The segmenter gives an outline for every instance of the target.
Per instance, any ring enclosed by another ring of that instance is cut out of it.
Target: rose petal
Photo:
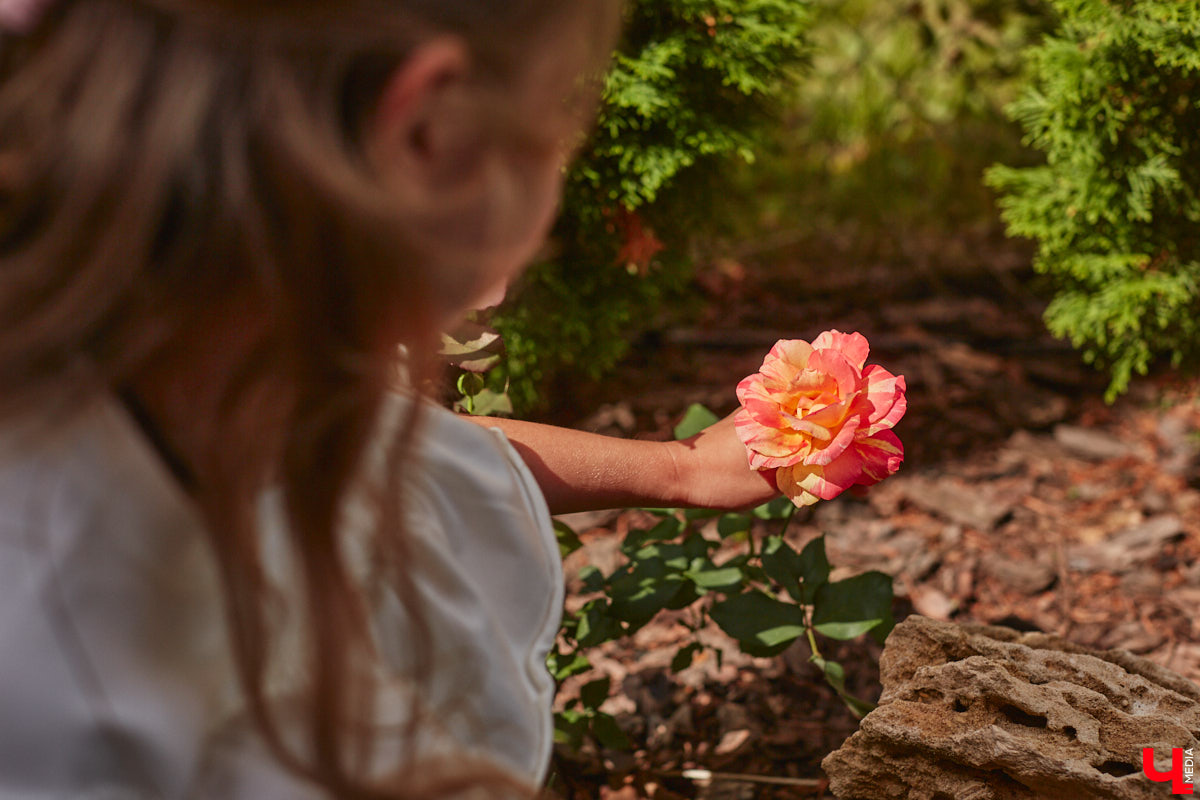
[[[826,374],[836,382],[837,386],[838,399],[848,398],[860,391],[863,386],[862,374],[859,368],[852,364],[843,353],[833,350],[816,350],[810,358],[808,367],[806,371],[818,371]]]
[[[831,500],[837,497],[856,483],[860,474],[858,460],[851,451],[841,458],[826,466],[798,464],[780,469],[776,474],[778,488],[798,506],[811,505],[819,499]]]
[[[870,365],[862,372],[866,383],[866,398],[872,407],[869,413],[869,425],[866,430],[869,435],[881,430],[891,428],[903,417],[907,408],[905,378],[893,375],[885,369],[876,365]]]
[[[803,507],[812,505],[823,498],[814,491],[822,486],[821,473],[824,468],[805,465],[797,465],[779,469],[776,474],[777,488],[798,507]]]
[[[749,463],[753,469],[775,468],[798,462],[809,452],[810,444],[807,438],[798,434],[786,434],[780,431],[762,427],[747,415],[740,411],[735,418],[735,430],[739,438],[747,448]]]
[[[787,396],[796,399],[798,407],[808,407],[813,403],[828,403],[838,400],[838,380],[823,369],[804,369],[792,376],[791,383],[787,385]]]
[[[771,428],[782,428],[786,423],[782,416],[781,405],[781,398],[771,393],[764,385],[759,375],[748,377],[739,383],[737,390],[737,396],[743,407],[759,424]]]
[[[855,409],[855,404],[860,401],[856,396],[851,398],[827,405],[821,405],[810,409],[802,418],[808,422],[826,429],[836,429],[842,425]]]
[[[741,380],[736,387],[736,394],[740,403],[744,404],[748,396],[757,396],[766,397],[767,394],[763,385],[762,376],[757,373]]]
[[[783,412],[782,417],[792,430],[818,442],[827,442],[833,439],[834,433],[830,428],[813,421],[812,415],[800,417]]]
[[[860,333],[847,334],[836,330],[830,330],[821,334],[813,341],[812,346],[814,350],[833,350],[843,353],[850,362],[860,370],[863,368],[870,351],[869,344],[866,338]]]
[[[808,360],[813,351],[812,345],[803,340],[779,340],[764,359],[760,372],[767,380],[776,381],[782,385],[787,385],[797,372],[806,368]]]
[[[860,417],[849,417],[842,425],[832,440],[826,443],[814,442],[812,451],[804,459],[804,463],[812,465],[828,465],[843,455],[854,442],[860,423]]]
[[[860,482],[864,465],[864,460],[857,448],[851,447],[841,456],[825,467],[824,477],[828,483],[839,488],[839,493],[848,489]]]
[[[861,474],[856,483],[866,486],[872,485],[895,473],[901,465],[904,459],[903,444],[892,430],[883,430],[870,437],[862,438],[855,442],[852,449],[861,464]]]
[[[762,455],[753,451],[748,451],[749,455],[748,462],[750,468],[758,471],[778,469],[803,463],[804,457],[807,453],[807,449],[803,449],[794,455],[779,457]]]

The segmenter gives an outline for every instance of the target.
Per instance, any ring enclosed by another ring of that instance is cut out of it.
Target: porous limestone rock
[[[822,762],[834,795],[841,800],[1073,800],[1099,798],[1118,800],[1161,800],[1172,795],[1169,784],[1152,782],[1142,771],[1142,748],[1154,746],[1157,770],[1169,771],[1171,748],[1200,748],[1200,687],[1164,668],[1122,650],[1094,651],[1046,634],[1020,632],[995,626],[951,624],[913,615],[897,626],[888,639],[880,663],[883,692],[878,707],[863,719],[859,730]]]

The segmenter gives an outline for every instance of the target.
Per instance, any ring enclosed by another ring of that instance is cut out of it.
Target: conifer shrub
[[[1053,0],[1062,28],[1029,52],[1029,83],[1009,112],[1022,124],[1028,143],[1045,154],[1045,164],[1023,168],[998,166],[989,171],[988,182],[1001,192],[1001,206],[1010,234],[1037,240],[1036,267],[1053,280],[1056,294],[1045,314],[1050,330],[1081,348],[1086,360],[1111,370],[1110,400],[1127,388],[1133,374],[1145,374],[1156,359],[1167,358],[1177,367],[1195,359],[1200,312],[1200,2],[1178,0]]]
[[[623,44],[604,82],[601,112],[590,140],[569,174],[562,213],[553,236],[549,254],[533,266],[492,321],[505,336],[506,362],[487,378],[490,390],[508,389],[519,410],[536,406],[540,392],[564,374],[597,378],[624,354],[633,338],[650,325],[658,309],[679,297],[690,276],[689,246],[696,232],[713,228],[716,198],[720,197],[730,162],[751,161],[761,146],[806,55],[809,0],[637,0],[630,4]]]

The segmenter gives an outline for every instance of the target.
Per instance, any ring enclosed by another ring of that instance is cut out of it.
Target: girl
[[[25,798],[400,798],[531,793],[543,776],[551,741],[549,680],[543,661],[557,628],[562,583],[547,512],[637,502],[741,506],[775,494],[770,478],[752,473],[728,422],[683,445],[624,442],[516,422],[498,428],[470,424],[413,397],[431,377],[437,332],[509,281],[537,247],[554,215],[566,153],[583,128],[597,72],[614,38],[619,9],[609,0],[0,0],[0,796]]]

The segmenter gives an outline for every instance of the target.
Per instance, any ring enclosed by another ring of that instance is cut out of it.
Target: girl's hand
[[[683,506],[738,510],[753,508],[777,497],[780,493],[776,485],[774,470],[760,472],[749,467],[746,448],[736,434],[733,414],[688,439],[665,443],[670,450],[676,466],[675,493]]]

